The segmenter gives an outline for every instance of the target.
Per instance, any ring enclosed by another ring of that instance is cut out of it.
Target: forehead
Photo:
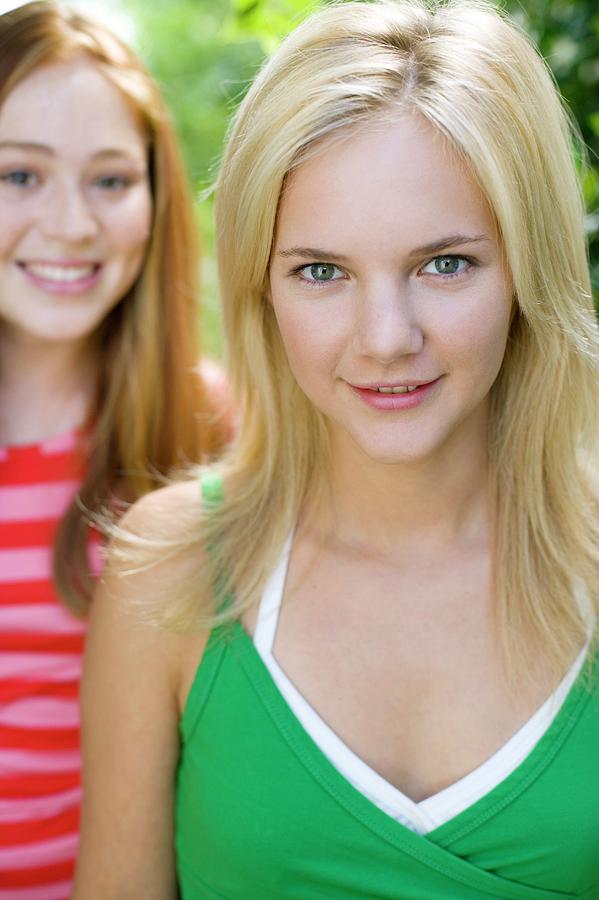
[[[18,83],[5,99],[0,109],[0,137],[16,141],[35,141],[59,148],[64,145],[88,147],[97,143],[103,146],[124,143],[130,146],[145,146],[145,137],[138,117],[119,89],[109,81],[92,61],[80,59],[69,63],[58,63],[38,68]]]
[[[419,115],[400,114],[392,121],[379,122],[323,143],[311,157],[301,164],[288,177],[281,199],[278,219],[277,240],[330,248],[339,243],[349,253],[355,245],[364,246],[371,243],[382,251],[388,246],[395,249],[425,244],[441,234],[494,232],[494,221],[486,200],[467,167],[443,135]]]

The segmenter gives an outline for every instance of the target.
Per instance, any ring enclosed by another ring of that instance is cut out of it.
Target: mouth
[[[439,377],[427,380],[418,380],[416,379],[412,382],[405,381],[401,383],[393,384],[380,384],[376,383],[364,384],[353,384],[352,387],[364,391],[369,391],[384,394],[400,394],[411,393],[427,387],[439,380]]]
[[[79,261],[58,263],[50,262],[18,262],[19,267],[32,277],[41,281],[59,284],[72,284],[90,279],[98,272],[100,267],[100,263]]]
[[[359,385],[347,383],[351,390],[369,406],[376,410],[385,411],[398,411],[411,409],[419,405],[434,392],[443,376],[439,376],[427,381],[416,380],[412,383],[394,384],[373,384]]]
[[[103,268],[101,263],[87,260],[33,260],[29,261],[18,261],[17,265],[29,282],[38,290],[46,294],[75,297],[85,295],[97,285]]]

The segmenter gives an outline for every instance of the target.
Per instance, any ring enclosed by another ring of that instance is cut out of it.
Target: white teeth
[[[57,266],[46,264],[28,264],[24,267],[35,276],[51,281],[60,282],[75,282],[91,276],[95,272],[96,265],[80,266]]]
[[[376,389],[379,393],[394,394],[398,394],[412,392],[417,389],[418,385],[413,386],[409,386],[387,387],[380,387]]]

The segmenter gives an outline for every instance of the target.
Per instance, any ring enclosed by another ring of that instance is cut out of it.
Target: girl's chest
[[[509,692],[504,680],[494,634],[486,568],[472,565],[464,580],[457,580],[451,571],[440,567],[436,572],[399,574],[374,568],[365,574],[362,566],[335,573],[313,569],[310,580],[288,580],[272,650],[277,663],[301,695],[346,746],[387,781],[417,802],[453,784],[486,761],[520,729],[552,691],[548,687]]]

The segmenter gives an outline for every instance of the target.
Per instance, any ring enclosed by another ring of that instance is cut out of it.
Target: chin
[[[50,325],[45,328],[41,327],[37,329],[34,335],[32,334],[39,342],[49,344],[66,344],[77,343],[85,340],[90,337],[97,327],[97,321],[82,323],[74,323],[71,321],[63,325],[57,326]]]
[[[431,458],[434,454],[434,448],[427,446],[415,446],[409,443],[399,444],[395,441],[392,445],[388,443],[382,443],[376,444],[359,442],[358,446],[362,454],[374,463],[387,466],[408,466],[420,464]]]

